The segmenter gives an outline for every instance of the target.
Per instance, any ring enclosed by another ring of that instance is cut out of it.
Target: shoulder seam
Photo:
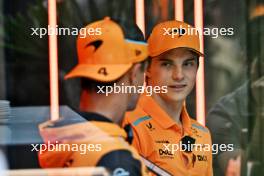
[[[202,126],[203,125],[199,125],[194,123],[191,125],[196,128],[205,132],[208,132],[208,129],[207,128]]]

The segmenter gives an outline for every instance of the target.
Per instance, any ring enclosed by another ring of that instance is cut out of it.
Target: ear
[[[150,66],[148,66],[145,72],[145,74],[147,78],[151,78],[150,70]]]
[[[141,68],[141,64],[137,63],[133,65],[130,71],[130,74],[129,79],[132,85],[135,85],[137,82],[137,76],[138,78],[140,71],[141,73],[140,66]]]

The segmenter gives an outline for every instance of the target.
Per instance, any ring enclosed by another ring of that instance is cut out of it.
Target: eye
[[[195,61],[193,60],[189,61],[184,62],[183,66],[187,67],[191,67],[195,65]]]
[[[167,68],[173,65],[169,62],[162,62],[161,65],[162,67],[166,67]]]

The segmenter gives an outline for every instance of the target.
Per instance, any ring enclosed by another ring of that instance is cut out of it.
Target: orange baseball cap
[[[199,34],[197,30],[195,28],[188,24],[180,21],[174,20],[171,21],[168,21],[157,24],[153,29],[148,39],[148,47],[149,55],[152,57],[157,56],[169,50],[176,48],[188,48],[196,53],[201,56],[204,54],[200,52]]]
[[[79,34],[77,41],[78,64],[65,76],[65,79],[80,77],[88,78],[94,80],[101,82],[111,82],[116,80],[125,74],[135,63],[143,61],[148,57],[147,43],[144,42],[125,39],[124,34],[120,26],[109,18],[110,17],[105,17],[103,20],[97,21],[90,24],[85,27],[86,35]],[[91,31],[91,28],[98,32],[90,36],[87,31]]]

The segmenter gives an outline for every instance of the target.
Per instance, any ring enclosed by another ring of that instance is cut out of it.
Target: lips
[[[175,85],[170,85],[168,86],[171,90],[172,89],[176,91],[180,91],[184,89],[187,85],[185,84],[179,84]]]

